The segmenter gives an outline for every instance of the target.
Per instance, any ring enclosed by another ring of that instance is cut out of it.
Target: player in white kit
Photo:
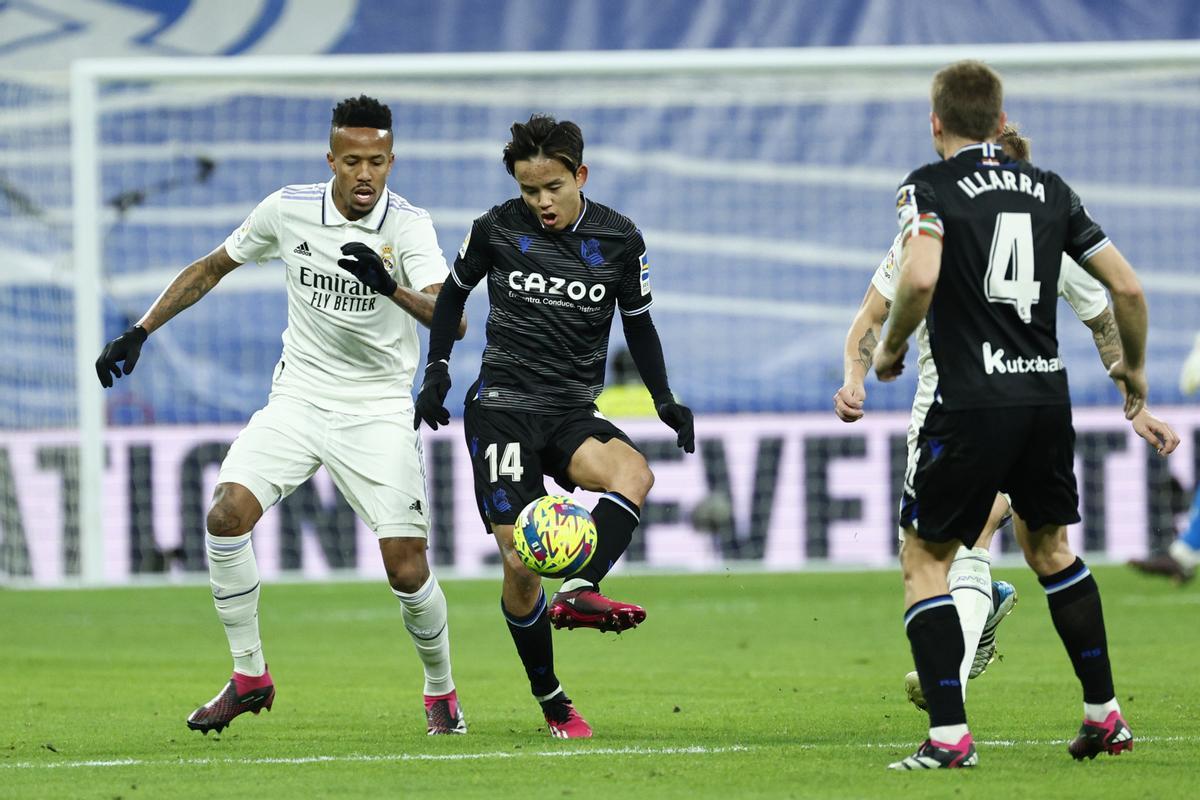
[[[989,548],[994,535],[1011,514],[1008,499],[998,494],[984,528],[974,548],[959,547],[947,578],[963,630],[966,655],[960,667],[960,681],[965,696],[968,679],[980,676],[996,656],[995,630],[1016,603],[1016,591],[1010,582],[991,580]],[[895,297],[899,274],[901,238],[899,234],[877,269],[846,338],[844,384],[834,396],[835,414],[846,423],[862,419],[865,396],[864,382],[878,337]],[[1122,356],[1116,326],[1102,285],[1064,254],[1057,289],[1058,296],[1065,299],[1079,318],[1091,331],[1106,371]],[[907,432],[908,466],[904,480],[909,481],[916,465],[918,433],[933,402],[939,378],[930,347],[928,331],[923,321],[916,332],[918,347],[918,382]],[[1164,456],[1173,451],[1180,439],[1171,427],[1144,408],[1131,422],[1136,432]],[[1029,160],[1028,140],[1011,124],[997,142],[1012,158]],[[916,672],[909,672],[905,680],[907,697],[920,708],[926,707]]]
[[[137,324],[107,345],[96,364],[103,386],[133,370],[147,336],[207,293],[229,272],[247,262],[281,258],[286,266],[288,323],[267,406],[256,413],[234,441],[222,465],[207,521],[206,542],[214,604],[228,636],[234,663],[232,678],[217,696],[188,716],[190,729],[221,731],[238,714],[270,709],[276,692],[263,655],[257,620],[259,577],[249,533],[265,511],[293,491],[323,465],[358,516],[376,533],[388,578],[425,671],[424,698],[428,734],[466,733],[466,725],[451,675],[446,600],[426,560],[429,509],[420,441],[412,426],[411,386],[419,352],[415,322],[429,326],[438,292],[449,272],[428,213],[387,189],[386,180],[394,160],[390,108],[362,95],[342,102],[333,111],[327,160],[334,176],[328,183],[286,186],[265,198],[221,246],[180,272]]]

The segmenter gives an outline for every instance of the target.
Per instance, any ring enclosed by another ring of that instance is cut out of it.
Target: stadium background
[[[892,189],[909,168],[932,158],[921,97],[889,101],[887,84],[869,90],[847,78],[848,95],[780,100],[768,80],[747,81],[741,103],[718,103],[697,86],[694,104],[655,101],[681,89],[644,82],[620,86],[556,77],[551,70],[534,88],[544,100],[531,107],[525,86],[459,87],[434,99],[418,84],[369,86],[397,108],[397,160],[390,187],[433,213],[443,249],[451,260],[473,216],[513,193],[498,157],[509,123],[539,109],[582,122],[593,176],[587,193],[630,214],[647,233],[661,331],[674,388],[699,414],[700,454],[682,461],[655,420],[629,423],[660,477],[632,563],[712,570],[730,559],[788,569],[818,562],[888,564],[899,446],[914,383],[868,384],[870,419],[843,427],[828,410],[841,378],[841,340],[868,280],[893,235]],[[324,3],[294,0],[231,3],[147,2],[5,3],[0,8],[0,327],[10,362],[0,378],[0,579],[51,585],[80,575],[72,313],[71,210],[67,72],[72,57],[701,49],[1189,39],[1200,35],[1200,16],[1187,1],[1155,4],[1062,2],[961,3],[955,13],[883,2],[554,2]],[[1150,366],[1155,406],[1169,409],[1186,442],[1167,466],[1130,438],[1086,331],[1066,310],[1060,330],[1080,419],[1084,522],[1072,532],[1079,545],[1118,558],[1146,551],[1173,529],[1168,471],[1187,486],[1197,472],[1196,415],[1181,405],[1175,376],[1200,318],[1200,284],[1192,264],[1200,165],[1196,74],[1162,75],[1151,93],[1079,87],[1079,99],[1063,99],[1065,76],[1026,77],[1007,105],[1034,140],[1035,155],[1078,187],[1095,215],[1144,275],[1152,308]],[[338,94],[219,87],[199,90],[170,88],[110,108],[101,125],[106,338],[136,319],[177,269],[221,241],[260,198],[284,183],[323,181],[328,112]],[[104,579],[203,573],[202,519],[217,462],[238,428],[265,400],[286,314],[277,266],[265,265],[241,289],[222,289],[156,333],[134,375],[108,394],[109,452],[105,480]],[[374,544],[321,477],[262,521],[256,538],[265,576],[282,570],[379,572]],[[435,561],[469,574],[488,567],[492,544],[479,533],[457,429],[429,437]],[[455,400],[477,371],[486,301],[478,291],[470,304],[471,331],[454,353]]]

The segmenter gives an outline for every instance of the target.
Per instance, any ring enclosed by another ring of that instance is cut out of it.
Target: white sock
[[[957,744],[963,737],[969,733],[968,725],[964,724],[957,724],[955,725],[950,725],[931,727],[929,737],[932,741],[952,745]]]
[[[236,536],[206,536],[206,548],[209,562],[210,582],[217,614],[225,628],[236,672],[250,676],[261,676],[266,670],[259,633],[257,612],[260,589],[259,575],[251,542],[251,533]]]
[[[438,696],[448,694],[456,689],[451,674],[447,605],[444,594],[434,575],[430,574],[428,580],[415,592],[410,594],[392,590],[402,605],[402,616],[423,665],[425,678],[424,691],[425,695]]]
[[[988,617],[992,612],[992,592],[990,568],[991,558],[989,551],[984,548],[972,548],[960,547],[949,569],[948,578],[949,589],[959,616],[964,638],[964,659],[960,666],[960,679],[964,700],[966,696],[968,679],[982,632]]]
[[[1120,707],[1115,697],[1108,702],[1099,704],[1084,703],[1084,715],[1086,720],[1097,722],[1104,722],[1110,713],[1114,711],[1120,712]]]
[[[588,580],[579,578],[572,578],[564,581],[560,588],[560,591],[567,592],[585,588],[592,588],[593,586],[592,582]]]

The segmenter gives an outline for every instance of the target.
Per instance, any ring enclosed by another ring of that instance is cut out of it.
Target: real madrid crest
[[[394,263],[393,250],[390,245],[384,245],[382,249],[381,257],[384,264],[387,269],[390,270],[394,269]]]

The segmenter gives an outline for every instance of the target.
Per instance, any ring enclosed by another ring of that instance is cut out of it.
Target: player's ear
[[[588,177],[588,168],[586,164],[581,164],[576,171],[575,176],[576,185],[578,189],[582,189],[586,182]]]
[[[331,151],[327,151],[327,162],[332,172],[336,172],[336,169],[334,161],[334,157]]]
[[[999,118],[999,123],[995,134],[993,138],[994,140],[999,138],[1002,134],[1007,123],[1007,117],[1006,112],[1002,111]]]
[[[942,126],[941,121],[937,114],[931,111],[929,116],[931,135],[935,138],[939,137],[942,133]]]

